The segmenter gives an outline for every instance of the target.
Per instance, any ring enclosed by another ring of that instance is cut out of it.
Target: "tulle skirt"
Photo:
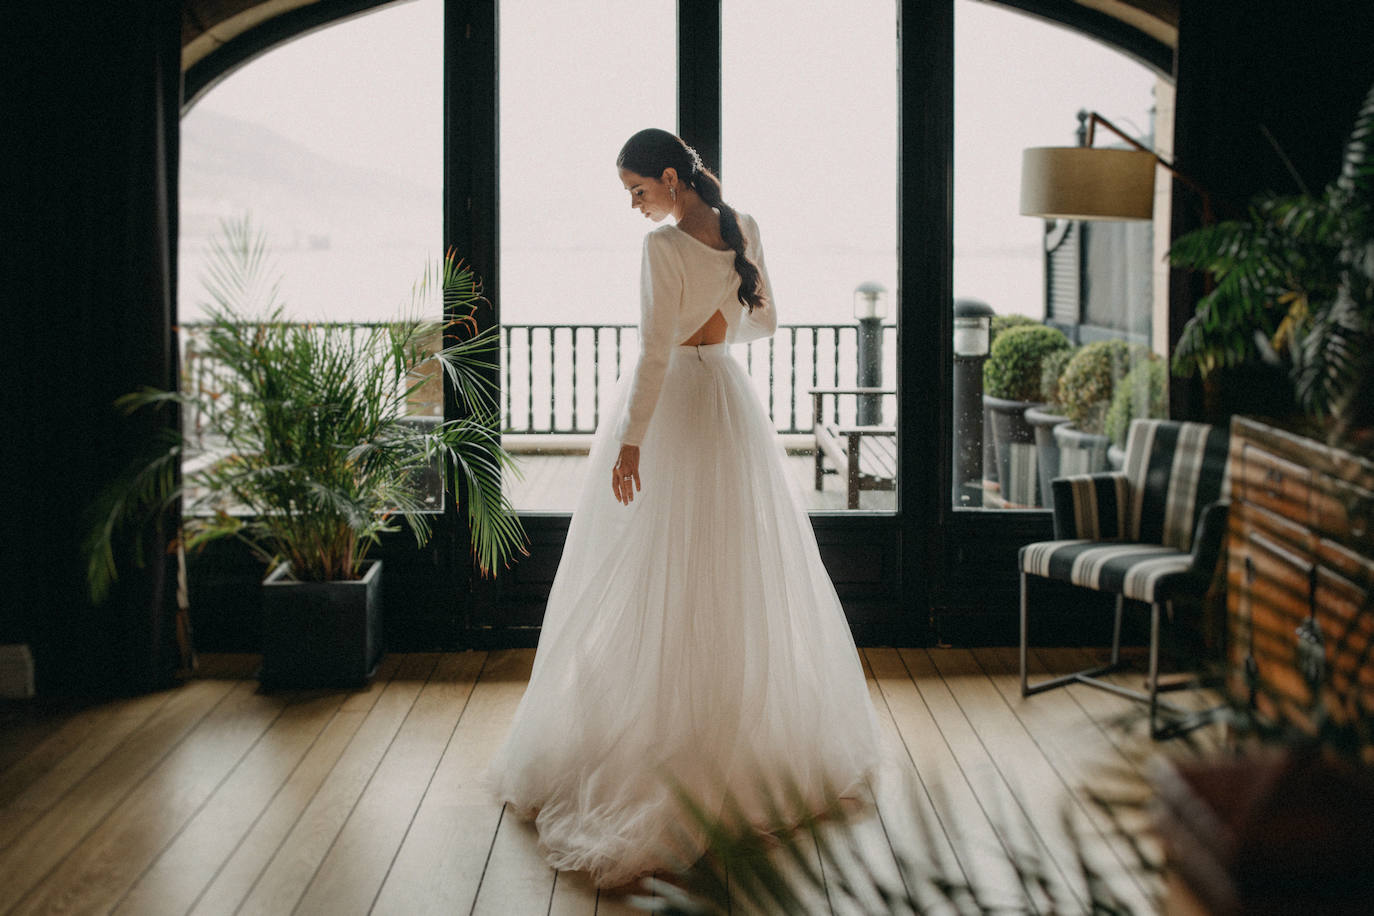
[[[623,382],[591,449],[586,487],[577,504],[549,600],[531,676],[505,742],[490,765],[486,778],[499,798],[535,822],[546,858],[556,869],[587,870],[600,885],[617,885],[641,874],[694,860],[704,844],[674,791],[686,792],[709,812],[719,811],[728,792],[761,827],[770,820],[760,786],[788,781],[817,809],[830,793],[852,794],[877,764],[877,727],[857,652],[836,594],[820,559],[809,520],[788,486],[779,439],[746,375],[725,344],[676,348],[641,451],[642,490],[628,507],[614,500],[609,482],[619,446],[613,435],[628,386]]]

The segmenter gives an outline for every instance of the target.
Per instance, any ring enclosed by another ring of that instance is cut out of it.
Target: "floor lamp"
[[[1173,164],[1125,133],[1097,112],[1089,112],[1085,145],[1070,147],[1034,147],[1023,150],[1020,201],[1020,214],[1053,219],[1091,220],[1150,220],[1153,214],[1155,164],[1162,165],[1182,183],[1193,189],[1201,197],[1203,225],[1212,223],[1210,198],[1201,186],[1178,170]],[[1124,140],[1132,149],[1094,148],[1095,129],[1099,124]]]

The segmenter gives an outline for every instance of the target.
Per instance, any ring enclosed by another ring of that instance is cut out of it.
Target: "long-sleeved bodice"
[[[776,330],[777,317],[757,225],[753,218],[739,213],[739,221],[746,244],[746,254],[759,268],[763,303],[751,311],[738,301],[739,276],[734,265],[735,251],[714,249],[671,224],[656,228],[645,236],[641,272],[640,354],[635,370],[626,410],[617,429],[617,439],[628,446],[641,443],[655,408],[673,348],[687,340],[719,310],[727,323],[726,343],[740,343],[771,335]]]

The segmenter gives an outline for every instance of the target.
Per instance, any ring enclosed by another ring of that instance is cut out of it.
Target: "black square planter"
[[[359,686],[371,680],[383,652],[381,609],[381,561],[366,563],[363,579],[352,581],[316,582],[291,582],[288,568],[280,565],[263,583],[263,661],[258,680],[266,687],[289,687]]]

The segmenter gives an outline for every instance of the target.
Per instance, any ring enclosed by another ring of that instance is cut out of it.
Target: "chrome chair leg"
[[[1123,594],[1116,597],[1115,611],[1111,657],[1112,666],[1118,665],[1120,661],[1120,643],[1125,599]]]
[[[1027,574],[1022,570],[1020,577],[1019,613],[1020,621],[1020,645],[1019,649],[1020,669],[1020,683],[1021,695],[1024,697],[1029,695],[1028,675],[1028,634],[1027,611]]]
[[[1147,680],[1150,734],[1152,738],[1159,739],[1164,731],[1157,725],[1158,703],[1159,670],[1160,602],[1152,602],[1151,607],[1151,625],[1149,651],[1149,666]]]
[[[1034,685],[1029,683],[1028,672],[1028,575],[1023,570],[1020,575],[1020,661],[1021,695],[1025,697],[1076,682],[1089,683],[1119,692],[1122,688],[1107,685],[1095,678],[1119,668],[1120,619],[1123,605],[1118,599],[1112,658],[1108,664],[1052,678]]]

